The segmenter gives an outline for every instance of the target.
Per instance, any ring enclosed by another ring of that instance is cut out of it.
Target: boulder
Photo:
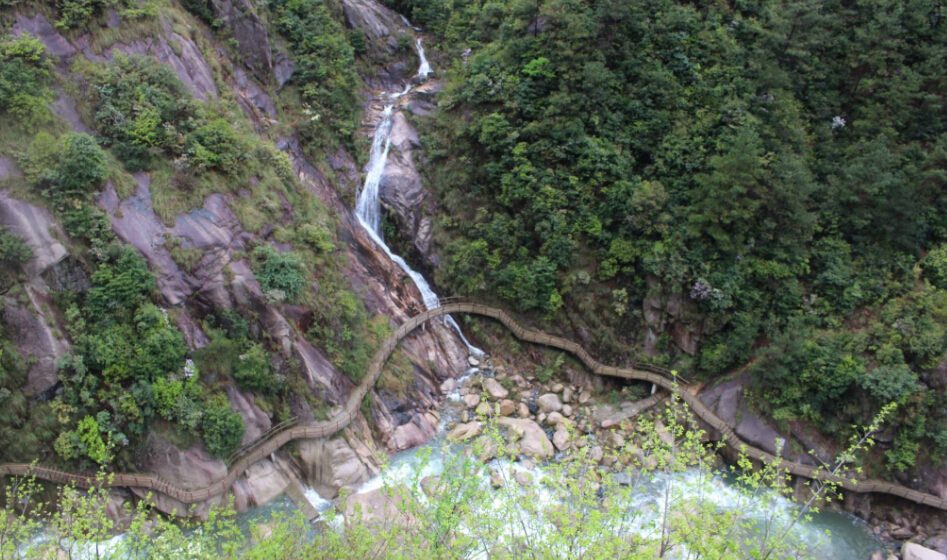
[[[554,434],[553,439],[553,443],[559,451],[564,451],[568,450],[571,446],[570,439],[568,432],[564,429],[557,429]]]
[[[508,399],[504,399],[499,402],[498,407],[498,412],[500,416],[511,416],[516,412],[517,408],[517,404],[513,401]]]
[[[411,499],[409,490],[403,486],[397,486],[390,491],[384,488],[380,488],[353,494],[347,497],[343,508],[346,519],[353,519],[357,516],[361,516],[361,521],[370,524],[379,523],[385,525],[396,524],[402,526],[411,526],[415,521],[408,513],[403,513],[400,505],[403,501]]]
[[[330,499],[336,497],[341,488],[354,489],[369,479],[369,472],[354,450],[344,438],[337,438],[329,440],[321,438],[319,439],[304,439],[298,441],[300,459],[305,467],[308,480],[320,495]]]
[[[462,398],[463,404],[468,408],[476,408],[480,403],[480,396],[475,394],[467,394]]]
[[[533,477],[528,473],[523,471],[517,470],[513,474],[513,480],[521,486],[526,487],[531,487],[533,483]]]
[[[455,391],[457,387],[456,381],[452,378],[446,380],[440,385],[440,389],[442,394],[447,394],[451,393]]]
[[[530,414],[528,406],[524,403],[519,403],[518,406],[517,415],[521,418],[528,418]]]
[[[901,551],[902,560],[947,560],[947,555],[941,553],[922,546],[918,544],[909,542],[903,544]]]
[[[496,400],[504,399],[509,395],[509,391],[505,389],[502,385],[494,379],[488,378],[483,380],[482,386],[491,399]]]
[[[291,481],[268,459],[263,459],[250,466],[238,481],[245,489],[250,505],[257,506],[263,505],[282,494]]]
[[[560,401],[559,396],[553,393],[548,393],[541,396],[536,401],[539,407],[542,411],[547,413],[552,412],[558,412],[562,410],[562,404]]]
[[[574,416],[573,415],[574,411],[571,405],[565,404],[567,405],[563,405],[562,411],[562,415],[568,417]]]
[[[482,428],[479,422],[469,422],[467,423],[459,424],[447,434],[446,439],[451,442],[463,442],[474,438],[480,435],[482,431]]]
[[[546,416],[545,421],[547,424],[554,425],[559,425],[563,420],[563,415],[558,412],[551,412]]]
[[[494,407],[490,402],[484,401],[479,404],[475,410],[478,417],[490,417],[494,415],[495,411]]]
[[[534,421],[527,419],[516,419],[503,417],[498,420],[499,424],[508,428],[520,438],[518,442],[521,453],[528,456],[538,459],[543,460],[550,458],[554,452],[553,446],[540,426]]]
[[[563,403],[572,403],[573,391],[571,387],[567,387],[563,390],[562,399]]]

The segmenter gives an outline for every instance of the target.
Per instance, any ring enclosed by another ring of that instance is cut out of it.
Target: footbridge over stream
[[[304,425],[288,422],[267,433],[264,437],[239,451],[229,462],[228,476],[208,486],[200,488],[182,488],[153,475],[133,473],[110,473],[107,479],[28,464],[0,464],[0,476],[32,476],[55,483],[86,488],[94,486],[133,487],[161,493],[187,504],[197,503],[225,493],[249,466],[273,453],[293,440],[329,437],[347,427],[357,414],[362,400],[375,384],[385,363],[402,339],[432,318],[457,313],[475,314],[496,319],[521,340],[563,350],[578,358],[590,371],[598,375],[650,382],[678,395],[689,407],[691,412],[718,432],[726,445],[746,453],[751,459],[768,462],[781,461],[780,466],[794,475],[817,480],[828,480],[849,491],[857,493],[881,493],[900,497],[913,502],[947,511],[947,500],[936,496],[877,479],[856,480],[834,476],[822,469],[782,459],[742,441],[728,424],[712,412],[697,396],[686,389],[687,382],[666,369],[647,364],[636,363],[628,367],[607,366],[597,361],[583,348],[575,342],[523,327],[505,311],[477,303],[446,297],[439,307],[422,312],[403,323],[377,350],[368,367],[367,375],[353,391],[344,407],[330,420]]]

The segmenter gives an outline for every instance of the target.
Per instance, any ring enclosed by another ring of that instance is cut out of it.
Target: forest
[[[629,345],[642,344],[642,304],[657,291],[682,293],[703,333],[697,353],[679,357],[677,366],[707,381],[741,370],[751,374],[756,402],[776,422],[806,421],[843,440],[853,424],[864,422],[889,401],[903,404],[888,435],[894,442],[877,468],[894,474],[928,460],[942,461],[947,448],[944,354],[947,349],[947,99],[947,6],[933,0],[881,1],[800,0],[747,2],[516,0],[508,2],[389,0],[387,4],[431,31],[452,64],[436,117],[419,117],[431,159],[425,174],[441,200],[439,237],[447,256],[436,278],[459,293],[499,299],[548,323],[569,325],[577,317],[592,327],[598,351],[622,356]],[[657,360],[675,349],[667,336],[657,341]]]

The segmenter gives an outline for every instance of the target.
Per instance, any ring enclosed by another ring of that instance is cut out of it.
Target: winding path
[[[628,368],[607,366],[593,359],[584,348],[568,340],[525,328],[502,310],[474,303],[445,300],[442,306],[421,313],[402,324],[378,349],[369,365],[366,377],[353,391],[344,408],[331,420],[300,426],[290,424],[281,430],[275,430],[267,437],[244,449],[231,465],[227,477],[207,487],[190,489],[178,487],[156,476],[145,474],[113,473],[108,481],[49,468],[24,464],[0,464],[0,476],[30,476],[60,484],[74,484],[79,487],[104,486],[141,488],[161,493],[187,504],[193,504],[225,493],[249,466],[266,457],[293,440],[328,437],[344,429],[357,414],[362,400],[375,384],[385,362],[403,338],[432,318],[453,313],[465,313],[486,316],[500,321],[521,340],[564,350],[574,355],[591,371],[599,375],[651,382],[677,394],[690,408],[693,413],[720,433],[723,441],[729,446],[745,452],[750,458],[767,462],[781,460],[781,467],[795,475],[817,480],[829,480],[850,491],[858,493],[882,493],[896,496],[927,506],[947,511],[947,500],[899,485],[873,479],[855,481],[829,475],[825,471],[806,465],[780,459],[761,449],[748,445],[739,438],[728,424],[716,415],[695,395],[681,388],[681,381],[662,368],[641,364]]]

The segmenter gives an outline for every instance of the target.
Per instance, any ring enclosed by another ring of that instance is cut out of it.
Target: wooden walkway
[[[778,458],[761,449],[748,445],[737,436],[731,427],[702,403],[699,398],[681,387],[687,382],[665,369],[648,364],[636,363],[627,368],[608,366],[597,361],[583,348],[574,342],[523,327],[503,310],[469,302],[446,299],[440,307],[423,312],[405,322],[382,345],[374,355],[362,383],[354,389],[343,410],[330,420],[303,426],[287,425],[284,429],[271,431],[268,437],[248,446],[233,459],[227,476],[212,485],[201,488],[182,488],[149,474],[114,473],[108,486],[141,488],[165,494],[186,504],[193,504],[225,493],[250,465],[266,457],[294,439],[327,438],[348,426],[357,414],[361,401],[375,384],[384,364],[401,340],[422,324],[433,318],[453,313],[465,313],[485,316],[498,320],[521,340],[560,349],[573,354],[594,374],[650,382],[675,393],[687,404],[695,415],[720,433],[725,444],[746,453],[751,459],[769,462],[777,461],[792,474],[812,479],[829,480],[850,491],[858,493],[881,493],[897,496],[913,502],[947,511],[947,500],[902,486],[875,479],[857,480],[831,476],[823,470]],[[96,478],[28,464],[0,464],[0,475],[30,476],[60,484],[71,484],[85,488],[101,484]]]

